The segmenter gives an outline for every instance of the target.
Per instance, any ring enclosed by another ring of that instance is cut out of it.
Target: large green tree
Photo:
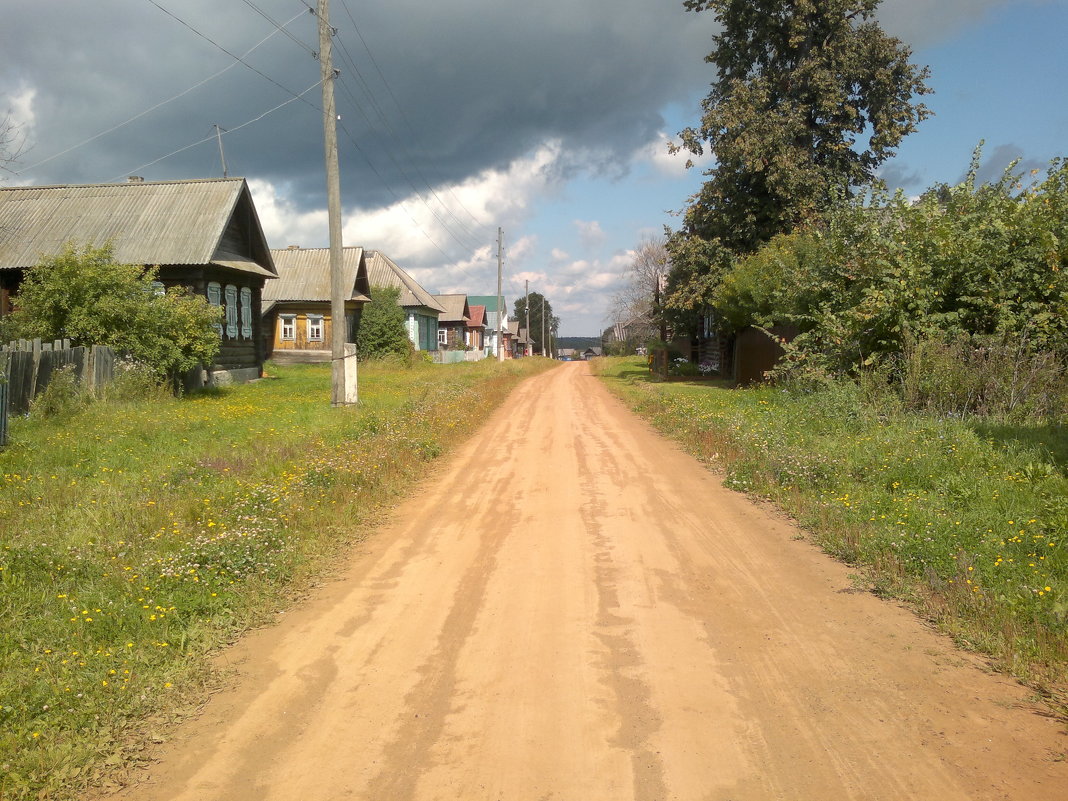
[[[115,263],[110,246],[97,247],[68,244],[60,254],[45,258],[27,271],[16,299],[17,310],[4,321],[4,337],[40,338],[46,340],[66,338],[76,345],[107,345],[149,366],[160,378],[176,375],[202,364],[211,364],[221,345],[216,328],[222,309],[209,305],[207,299],[179,286],[165,291],[157,280],[157,268]]]
[[[699,125],[681,131],[681,148],[698,155],[708,152],[716,159],[703,186],[684,209],[683,224],[671,237],[673,262],[701,278],[701,264],[689,265],[687,257],[702,250],[693,240],[716,241],[733,253],[751,253],[773,237],[816,217],[834,197],[872,180],[879,165],[893,154],[903,138],[931,113],[916,97],[931,92],[926,83],[928,70],[910,63],[911,49],[882,30],[873,15],[881,0],[683,0],[687,10],[713,13],[721,28],[706,59],[717,71]]]
[[[544,328],[546,340],[555,338],[559,327],[560,319],[554,316],[551,303],[541,294],[535,291],[529,294],[529,311],[530,334],[533,342],[534,353],[537,355],[548,354],[543,345],[543,318],[545,322]],[[513,319],[518,320],[521,328],[527,328],[527,299],[524,295],[515,301]]]

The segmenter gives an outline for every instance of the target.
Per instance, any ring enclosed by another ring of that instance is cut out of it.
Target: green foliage
[[[46,258],[27,271],[17,297],[17,309],[6,322],[5,335],[15,338],[70,339],[74,345],[107,345],[148,365],[159,377],[172,376],[212,361],[221,344],[214,327],[222,311],[209,305],[206,299],[178,286],[161,294],[157,292],[157,268],[116,264],[110,246],[77,248],[72,242],[58,255]]]
[[[560,318],[553,315],[551,303],[541,294],[535,291],[529,294],[529,313],[530,329],[528,334],[533,343],[533,353],[539,355],[543,352],[542,332],[544,319],[547,336],[554,337],[559,328]],[[514,319],[518,320],[520,328],[527,328],[527,297],[520,297],[514,303]]]
[[[1058,364],[1068,357],[1068,164],[1055,160],[1044,180],[1020,192],[1020,178],[1009,172],[996,184],[975,185],[978,150],[968,180],[957,186],[940,186],[913,204],[900,193],[891,196],[881,192],[845,200],[830,210],[822,227],[776,238],[755,254],[740,260],[713,294],[718,312],[735,326],[787,323],[797,325],[803,333],[789,345],[785,371],[851,373],[921,349],[933,358],[955,351],[955,363],[1012,364],[1016,375],[1035,372],[1035,354],[1049,354]]]
[[[366,360],[395,358],[409,359],[415,351],[407,333],[403,308],[398,305],[400,290],[394,287],[371,286],[371,301],[363,306],[356,336],[356,342],[360,358]]]
[[[707,306],[722,277],[722,259],[702,248],[747,255],[775,237],[816,220],[833,198],[872,181],[876,170],[930,112],[912,97],[928,93],[928,70],[909,63],[910,48],[882,31],[873,15],[881,0],[684,0],[689,11],[711,11],[721,25],[707,60],[716,67],[717,77],[704,101],[700,125],[681,131],[681,148],[699,156],[707,150],[716,159],[705,183],[683,211],[683,226],[668,238],[673,265],[669,307],[694,310]]]
[[[911,98],[930,92],[925,82],[929,72],[910,63],[911,49],[883,32],[873,15],[881,0],[684,0],[688,11],[712,11],[721,27],[707,60],[716,67],[717,77],[703,105],[701,125],[681,131],[682,147],[698,155],[706,148],[717,158],[704,187],[686,211],[685,230],[706,239],[718,238],[730,249],[744,253],[814,217],[836,191],[870,182],[876,169],[930,112]]]
[[[31,403],[31,413],[37,417],[69,417],[84,407],[89,400],[79,380],[73,365],[65,365],[52,372],[47,387]]]

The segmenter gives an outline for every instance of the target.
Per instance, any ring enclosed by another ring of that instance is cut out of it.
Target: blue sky
[[[704,60],[714,28],[710,14],[687,14],[679,3],[638,0],[541,0],[518,5],[478,0],[397,0],[385,5],[332,0],[342,129],[340,140],[346,243],[385,250],[430,290],[493,294],[496,283],[496,229],[504,228],[506,295],[513,301],[527,280],[554,305],[564,335],[596,335],[608,322],[608,308],[635,245],[663,230],[703,178],[666,155],[666,140],[697,120],[698,104],[714,74]],[[326,241],[315,20],[299,0],[42,0],[8,10],[0,59],[0,114],[18,124],[24,150],[1,180],[22,184],[113,182],[135,172],[152,181],[221,175],[212,125],[223,126],[229,172],[247,177],[271,246],[324,246]],[[883,168],[885,180],[912,195],[933,184],[959,181],[980,138],[986,140],[983,177],[996,177],[1012,157],[1031,169],[1065,153],[1068,130],[1067,0],[884,0],[878,14],[886,29],[914,48],[914,62],[931,66],[929,106],[936,112]]]

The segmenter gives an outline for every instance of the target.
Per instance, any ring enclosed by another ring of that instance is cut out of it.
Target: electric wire
[[[82,147],[106,135],[122,128],[152,112],[178,99],[220,76],[238,65],[237,60],[222,69],[198,82],[192,86],[167,99],[160,102],[124,121],[92,136],[55,154],[26,167],[15,173],[20,175],[41,166]],[[277,34],[277,30],[270,33],[250,48],[241,57],[246,57]],[[284,24],[290,25],[305,13],[301,12]]]
[[[262,77],[269,82],[292,96],[297,97],[296,93],[286,87],[247,62],[242,57],[238,56],[216,42],[206,35],[165,8],[154,0],[146,0],[151,4],[209,43],[213,46]]]
[[[229,135],[239,130],[263,119],[268,115],[297,100],[301,100],[305,94],[323,83],[321,79],[301,92],[255,117],[233,128],[224,131],[222,135]],[[146,167],[152,166],[173,156],[216,138],[214,133],[206,137],[169,153],[156,159],[124,172],[108,181],[114,182],[119,180],[123,177],[138,172]]]
[[[316,52],[312,47],[301,40],[284,27],[289,24],[281,25],[251,0],[243,0],[241,1],[273,25],[277,31],[281,32],[297,45],[302,48],[314,57]],[[297,16],[302,16],[305,12],[300,12]]]
[[[349,8],[346,0],[341,0],[342,6],[375,69],[411,135],[415,136],[415,130],[403,109],[361,32]],[[462,202],[455,194],[449,186],[447,190],[456,202],[471,218],[482,231],[489,233],[491,229],[483,222],[478,219]]]

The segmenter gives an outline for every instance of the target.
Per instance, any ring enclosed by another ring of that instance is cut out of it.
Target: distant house
[[[400,289],[398,303],[405,311],[406,318],[405,322],[409,337],[416,349],[422,351],[436,351],[438,346],[438,319],[445,309],[404,270],[380,251],[365,251],[368,279],[370,287],[382,286]]]
[[[479,352],[484,349],[486,338],[486,306],[477,304],[471,304],[469,299],[469,306],[470,316],[466,325],[465,346]]]
[[[332,347],[330,248],[290,248],[271,250],[279,280],[270,282],[264,290],[263,315],[268,357],[283,362],[321,362],[330,360]],[[345,326],[347,343],[354,341],[355,326],[363,306],[369,299],[369,283],[363,247],[346,247],[342,249],[346,312]]]
[[[487,354],[496,357],[500,346],[498,342],[498,298],[495,294],[491,296],[468,296],[468,302],[472,305],[482,305],[485,309],[486,320],[485,327],[485,347]],[[502,298],[501,308],[507,310],[507,301]],[[507,316],[505,313],[502,327],[507,328]]]
[[[466,346],[467,325],[470,320],[471,313],[466,294],[446,294],[444,295],[433,295],[434,300],[438,302],[444,310],[438,319],[438,328],[437,335],[439,348],[449,350],[464,350]]]
[[[185,285],[226,311],[224,321],[219,327],[221,349],[213,365],[207,366],[207,379],[220,381],[245,380],[262,376],[264,345],[261,329],[261,304],[264,285],[277,275],[246,180],[239,178],[150,182],[134,179],[122,184],[73,185],[0,188],[0,315],[10,312],[12,299],[26,270],[44,258],[60,253],[69,242],[76,246],[112,244],[116,262],[159,267],[159,281],[165,286]]]
[[[589,360],[593,358],[598,357],[602,355],[602,350],[599,348],[589,347],[583,352],[582,356],[585,360]]]

